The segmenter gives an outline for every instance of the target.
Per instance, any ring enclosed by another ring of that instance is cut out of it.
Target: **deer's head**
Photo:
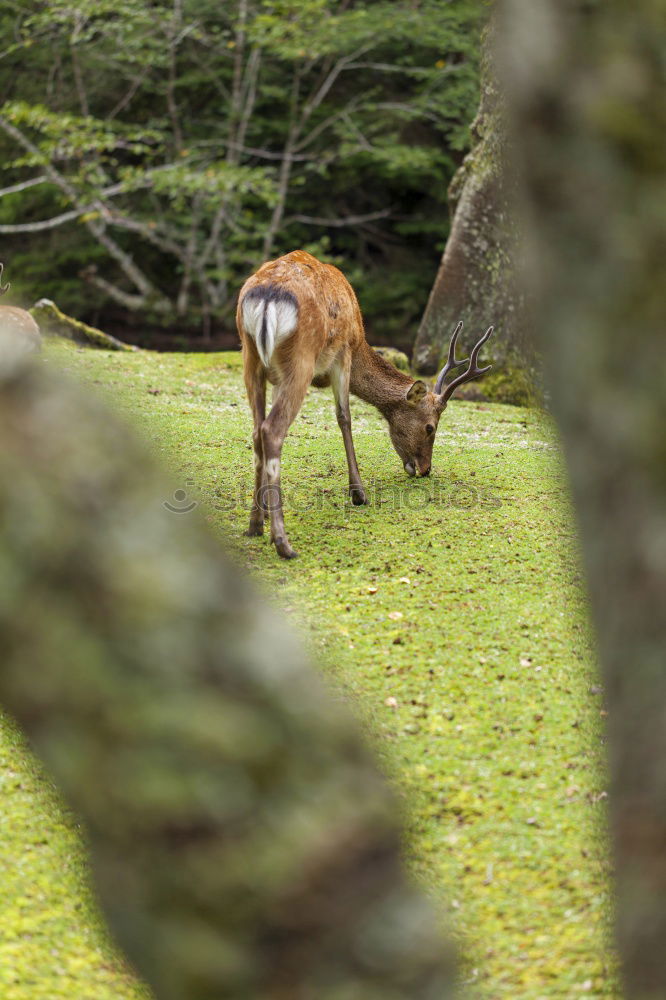
[[[490,327],[474,347],[469,358],[458,360],[454,357],[458,337],[463,325],[461,321],[452,335],[446,364],[438,376],[433,390],[429,391],[425,383],[418,379],[409,386],[404,397],[388,415],[389,431],[392,443],[409,476],[426,476],[430,473],[433,447],[440,417],[456,389],[464,383],[480,377],[490,370],[490,365],[483,368],[477,367],[477,360],[481,348],[491,335],[494,328]],[[450,371],[469,363],[468,369],[446,384],[446,377]]]

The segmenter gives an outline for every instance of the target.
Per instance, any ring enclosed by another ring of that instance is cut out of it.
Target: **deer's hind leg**
[[[311,381],[314,370],[314,360],[311,364],[301,361],[277,387],[269,416],[263,421],[261,432],[266,480],[263,494],[271,518],[271,538],[279,555],[284,558],[293,558],[298,555],[289,542],[284,523],[281,484],[281,454],[284,441],[289,428],[301,407]]]
[[[266,396],[266,374],[253,344],[247,344],[244,362],[244,375],[247,393],[253,417],[254,482],[253,500],[249,526],[246,533],[249,537],[263,535],[265,514],[265,476],[263,446],[261,430],[265,418]]]

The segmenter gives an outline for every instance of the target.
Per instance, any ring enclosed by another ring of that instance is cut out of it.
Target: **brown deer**
[[[409,476],[430,474],[433,444],[440,416],[457,387],[486,373],[490,367],[477,368],[478,353],[493,331],[491,326],[475,346],[469,359],[455,360],[455,347],[463,323],[458,324],[451,340],[447,361],[431,392],[424,383],[393,367],[370,347],[366,340],[360,308],[352,287],[338,268],[322,263],[305,251],[295,251],[263,265],[244,284],[239,295],[237,325],[243,348],[244,376],[254,424],[255,484],[248,536],[263,534],[265,512],[270,511],[271,537],[280,556],[291,559],[296,556],[285,531],[280,484],[281,450],[288,430],[301,406],[310,385],[332,387],[348,463],[350,495],[353,505],[367,504],[352,441],[349,392],[375,406],[388,421],[391,441]],[[266,379],[276,386],[270,413],[266,416]],[[467,370],[445,385],[448,372],[469,362]]]
[[[41,337],[39,327],[33,317],[25,310],[18,307],[8,306],[0,306],[0,335],[8,335],[12,341],[16,341],[20,351],[32,351],[39,350],[41,343]],[[0,295],[6,293],[10,287],[9,283],[3,286],[1,281],[4,268],[4,264],[0,262]],[[8,339],[4,336],[3,340]]]

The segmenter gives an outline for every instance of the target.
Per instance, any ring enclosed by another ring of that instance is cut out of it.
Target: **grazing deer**
[[[26,311],[18,307],[6,306],[0,306],[0,334],[9,334],[13,340],[18,340],[24,350],[34,351],[39,349],[41,345],[41,337],[39,327],[33,317]],[[9,282],[3,287],[1,282],[4,264],[0,262],[0,295],[6,293],[10,287]]]
[[[352,287],[337,267],[322,263],[305,251],[295,251],[263,265],[244,283],[238,299],[237,325],[243,348],[244,378],[254,421],[255,487],[248,535],[262,535],[265,512],[270,509],[271,537],[280,556],[288,559],[296,556],[285,531],[280,485],[281,450],[288,430],[302,404],[309,386],[332,386],[348,464],[350,497],[355,506],[367,503],[352,442],[349,392],[375,406],[388,421],[391,441],[409,476],[430,474],[432,451],[439,418],[456,388],[483,375],[491,367],[477,368],[478,353],[493,331],[491,326],[473,349],[470,359],[455,360],[455,347],[462,323],[458,324],[451,341],[447,362],[430,392],[424,383],[394,368],[371,348],[366,340],[360,308]],[[271,412],[266,417],[266,379],[276,386]],[[448,372],[470,362],[467,370],[445,385]]]

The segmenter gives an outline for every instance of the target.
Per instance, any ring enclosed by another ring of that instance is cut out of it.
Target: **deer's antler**
[[[447,360],[445,365],[438,377],[434,389],[434,393],[438,395],[441,394],[445,379],[449,371],[468,362],[469,358],[458,360],[455,359],[455,350],[459,334],[463,326],[463,322],[460,320],[451,338]]]
[[[11,287],[9,282],[3,287],[1,281],[4,268],[4,264],[0,261],[0,295],[4,294]]]
[[[440,406],[443,409],[454,392],[463,383],[479,378],[490,370],[492,364],[480,369],[477,365],[477,360],[481,348],[493,333],[495,327],[491,326],[475,345],[471,353],[468,369],[451,381],[448,385],[444,385],[444,379],[451,369],[465,363],[467,359],[462,362],[455,360],[454,355],[457,338],[463,325],[461,321],[456,328],[451,340],[447,362],[437,380],[434,392],[439,396]]]

